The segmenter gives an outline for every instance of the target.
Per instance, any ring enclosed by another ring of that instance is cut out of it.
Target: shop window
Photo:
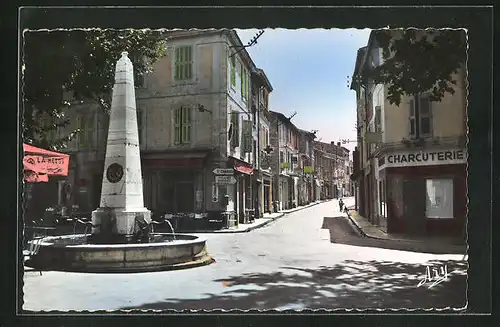
[[[426,218],[440,218],[442,219],[453,218],[454,215],[453,210],[453,179],[426,179],[426,193],[427,197],[426,204]]]

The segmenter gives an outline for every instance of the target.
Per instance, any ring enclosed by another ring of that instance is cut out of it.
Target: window
[[[241,152],[245,153],[249,153],[252,152],[252,140],[253,142],[252,133],[252,122],[249,120],[243,120],[242,129],[242,147]]]
[[[95,126],[95,122],[94,115],[93,111],[92,113],[86,114],[82,116],[79,116],[77,121],[78,129],[80,129],[80,133],[78,136],[78,148],[92,148],[94,140]]]
[[[426,204],[426,218],[453,218],[454,214],[453,205],[453,179],[426,179],[426,193],[427,197]]]
[[[191,109],[186,107],[181,107],[176,109],[175,108],[174,117],[174,144],[187,144],[191,142]]]
[[[375,109],[375,132],[381,132],[381,106],[376,106]]]
[[[248,93],[249,89],[248,84],[249,80],[248,76],[248,72],[246,68],[242,65],[241,68],[241,91],[242,99],[245,101],[247,101],[248,97]]]
[[[232,135],[231,136],[231,148],[235,148],[240,146],[239,137],[239,131],[240,133],[239,124],[239,113],[236,111],[232,111],[231,114]]]
[[[423,95],[418,98],[418,108],[414,105],[416,104],[415,99],[410,99],[410,136],[413,138],[427,137],[431,135],[432,130],[431,117],[431,103],[428,95]]]
[[[231,86],[236,86],[236,60],[234,56],[233,55],[230,59],[230,78]]]
[[[192,78],[192,68],[193,64],[192,55],[192,46],[183,46],[175,48],[175,72],[174,79],[177,81],[188,80]]]
[[[280,164],[283,164],[284,162],[284,155],[283,151],[280,151]]]

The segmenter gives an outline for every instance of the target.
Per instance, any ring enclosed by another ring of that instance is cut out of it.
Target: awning
[[[244,174],[251,175],[253,174],[253,168],[251,164],[247,163],[246,162],[233,157],[230,157],[231,162],[232,160],[232,165],[236,171]]]
[[[24,174],[24,180],[27,182],[47,182],[49,176],[67,176],[70,156],[67,154],[60,153],[39,148],[27,144],[23,144],[23,148],[24,154],[23,158]]]

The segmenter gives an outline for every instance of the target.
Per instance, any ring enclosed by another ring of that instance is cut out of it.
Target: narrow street
[[[325,224],[325,217],[338,217],[343,215],[338,210],[337,201],[333,200],[285,216],[262,228],[241,234],[199,234],[208,239],[207,248],[216,261],[213,265],[187,270],[133,274],[90,274],[55,272],[44,272],[41,277],[38,272],[26,271],[24,277],[24,310],[105,310],[128,309],[184,310],[223,309],[276,309],[280,310],[362,308],[459,308],[465,306],[466,278],[466,265],[461,255],[437,255],[342,244],[344,239],[352,240],[358,236],[348,230],[349,224]],[[426,285],[416,287],[426,271],[426,264],[438,267],[446,265],[449,278],[431,289]],[[354,198],[348,198],[346,204],[351,205]]]

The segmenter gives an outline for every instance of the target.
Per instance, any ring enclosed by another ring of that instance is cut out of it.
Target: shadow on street
[[[267,274],[246,274],[225,279],[217,279],[227,290],[219,294],[208,294],[202,299],[168,299],[163,302],[151,303],[130,309],[179,310],[249,309],[266,310],[280,309],[284,310],[311,309],[382,309],[389,308],[428,309],[463,308],[466,304],[466,279],[467,263],[455,261],[431,261],[427,264],[433,267],[447,266],[448,278],[442,282],[430,288],[428,284],[416,287],[425,274],[426,269],[425,265],[382,261],[370,261],[366,262],[350,260],[345,260],[340,264],[330,267],[323,266],[318,269],[310,269],[290,267],[282,267],[286,272],[278,272]]]
[[[454,246],[453,248],[442,246],[439,244],[430,245],[429,243],[408,241],[408,242],[397,240],[386,240],[364,237],[354,224],[345,216],[339,216],[335,217],[324,217],[322,229],[328,229],[330,233],[330,239],[332,243],[336,243],[356,246],[369,247],[415,252],[439,254],[464,254],[466,250],[466,246]],[[445,247],[446,251],[442,252]]]

